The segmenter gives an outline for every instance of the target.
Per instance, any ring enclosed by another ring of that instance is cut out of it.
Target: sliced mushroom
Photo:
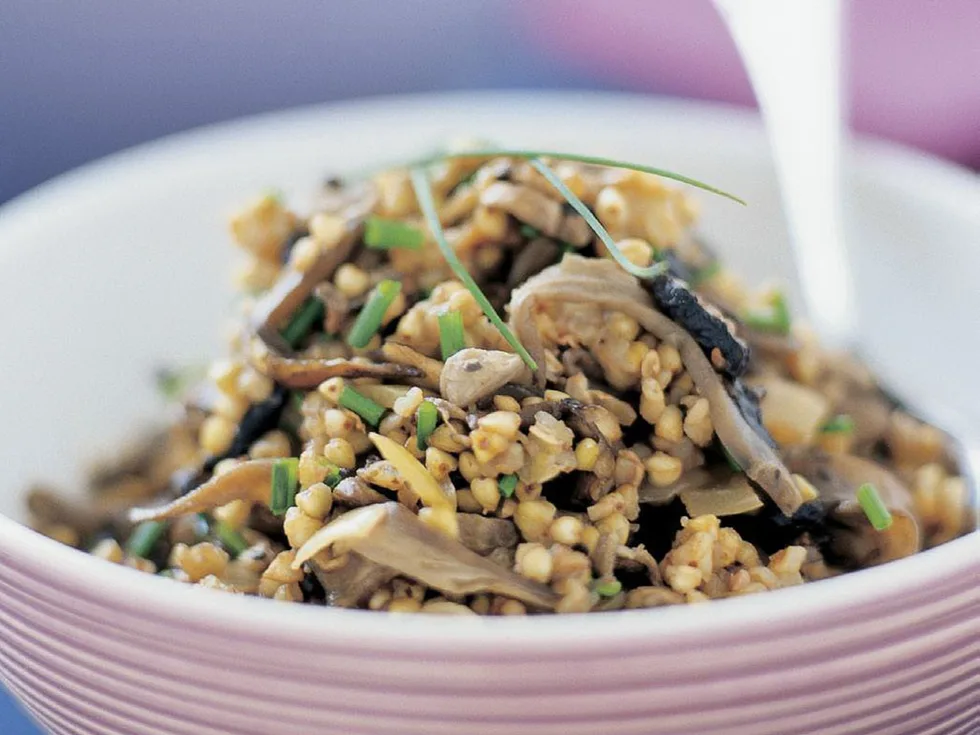
[[[510,306],[510,326],[540,366],[544,364],[544,346],[533,319],[534,306],[540,299],[596,303],[603,308],[622,312],[635,319],[654,336],[678,349],[684,365],[702,396],[708,399],[712,423],[719,438],[734,459],[750,478],[762,487],[784,513],[790,515],[802,504],[803,498],[790,473],[765,438],[753,429],[729,394],[725,381],[717,373],[697,342],[683,329],[653,307],[649,296],[635,279],[610,261],[567,255],[559,265],[548,268],[514,291]],[[537,378],[541,385],[545,374],[539,370]]]
[[[482,556],[486,556],[498,548],[514,548],[518,543],[519,537],[514,523],[506,519],[488,517],[473,513],[460,513],[456,516],[459,527],[459,541],[466,547]]]
[[[352,379],[366,377],[381,379],[408,379],[422,377],[422,371],[411,366],[394,363],[374,363],[359,359],[350,360],[342,358],[326,359],[285,357],[268,350],[264,343],[258,343],[253,349],[251,362],[259,371],[279,384],[296,389],[312,389],[329,378],[340,377]]]
[[[515,382],[526,382],[530,375],[521,358],[514,354],[501,351],[472,348],[466,348],[452,355],[445,363],[440,378],[440,392],[447,399],[458,406],[472,406],[483,398],[491,395],[505,384]]]
[[[413,367],[421,371],[421,376],[415,382],[427,388],[438,390],[440,385],[440,378],[444,364],[440,361],[426,356],[406,345],[399,344],[389,340],[384,343],[380,351],[382,356],[391,363]]]
[[[550,237],[557,237],[564,219],[564,213],[562,204],[530,186],[498,181],[486,187],[480,194],[480,202],[484,206],[503,210],[521,222],[530,225]]]
[[[314,288],[314,295],[323,303],[325,311],[324,326],[325,333],[336,334],[340,332],[343,320],[349,310],[351,305],[347,297],[343,294],[329,281],[323,281]]]
[[[681,500],[689,514],[693,517],[700,515],[714,515],[720,517],[754,512],[763,507],[763,503],[744,475],[734,476],[726,485],[683,490],[679,494]]]
[[[279,460],[269,459],[256,459],[243,462],[220,475],[215,476],[188,494],[160,507],[154,508],[132,508],[129,512],[129,519],[135,523],[153,520],[171,519],[182,515],[208,511],[226,504],[234,500],[242,500],[259,503],[269,503],[273,465]]]
[[[343,566],[335,569],[327,569],[318,562],[316,556],[306,563],[326,592],[326,605],[338,607],[353,608],[366,604],[372,594],[397,576],[397,571],[389,567],[378,564],[352,552]]]
[[[705,301],[683,281],[668,275],[661,275],[646,282],[659,310],[688,332],[710,358],[715,368],[723,371],[735,379],[746,372],[749,361],[749,349],[747,343],[736,334],[736,325],[722,314],[718,308]]]
[[[512,288],[520,284],[546,267],[556,262],[560,254],[560,249],[556,241],[546,238],[536,238],[518,251],[515,257],[507,278],[507,287]]]
[[[339,504],[350,507],[360,507],[387,502],[389,498],[371,486],[358,476],[342,479],[333,490],[334,501]]]
[[[807,452],[793,452],[787,458],[789,467],[809,480],[819,491],[821,504],[828,509],[830,525],[829,550],[835,556],[858,568],[909,556],[921,549],[921,540],[918,525],[913,512],[913,499],[911,493],[895,475],[873,461],[849,455],[828,454],[813,450]],[[892,516],[892,525],[884,531],[875,530],[857,501],[856,492],[863,483],[872,483]]]
[[[352,511],[341,516],[316,533],[298,550],[294,564],[296,568],[323,551],[331,550],[335,554],[351,551],[449,595],[464,595],[480,593],[494,593],[517,599],[536,608],[554,609],[560,597],[546,585],[532,581],[503,568],[422,522],[409,510],[395,501]]]

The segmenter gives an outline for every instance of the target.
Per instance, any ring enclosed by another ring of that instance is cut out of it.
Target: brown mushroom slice
[[[536,238],[530,242],[516,253],[506,283],[509,288],[513,288],[548,266],[556,262],[560,255],[560,248],[556,241],[546,238]]]
[[[428,357],[408,346],[389,341],[385,342],[380,351],[383,358],[392,363],[409,366],[421,370],[421,376],[415,381],[420,385],[438,391],[440,384],[440,377],[444,365],[441,361]]]
[[[831,551],[855,565],[861,567],[882,563],[914,554],[921,549],[922,541],[917,521],[914,515],[912,494],[894,474],[873,461],[853,456],[810,451],[792,453],[787,459],[789,466],[813,484],[820,493],[819,501],[829,508],[829,517],[832,522]],[[857,491],[863,483],[872,483],[892,516],[892,525],[884,531],[875,530],[857,501]]]
[[[325,569],[315,558],[308,560],[307,565],[324,588],[328,605],[337,607],[354,608],[365,605],[373,593],[397,576],[397,571],[371,561],[357,554],[351,553],[343,566],[335,569]]]
[[[480,203],[486,207],[500,209],[515,217],[516,219],[537,229],[550,237],[557,237],[564,219],[563,207],[561,203],[538,191],[529,186],[498,181],[488,186],[480,192]]]
[[[266,503],[270,500],[272,472],[274,464],[280,460],[270,459],[256,459],[242,462],[226,472],[215,476],[189,493],[165,505],[154,508],[131,508],[128,515],[130,520],[135,523],[170,519],[191,513],[206,512],[235,500]]]
[[[314,295],[323,303],[325,310],[324,331],[329,334],[336,334],[340,332],[343,320],[350,308],[350,303],[347,297],[343,294],[329,281],[323,281],[314,288]]]
[[[817,391],[797,383],[774,376],[767,376],[755,380],[747,381],[752,387],[760,387],[764,390],[760,405],[761,413],[764,426],[776,442],[782,447],[807,446],[813,443],[821,428],[830,416],[832,407],[827,398]]]
[[[489,350],[474,348],[466,348],[454,354],[445,362],[440,379],[440,392],[447,399],[458,406],[472,406],[483,398],[492,395],[505,384],[515,382],[526,382],[529,377],[528,371],[520,357],[514,354],[496,350]]]
[[[553,610],[560,597],[546,585],[527,579],[498,565],[427,525],[399,503],[390,502],[352,511],[341,516],[313,535],[297,552],[294,567],[298,568],[319,553],[332,549],[334,554],[350,551],[449,595],[465,595],[479,593],[494,593],[517,599],[536,608]]]
[[[720,517],[754,512],[763,507],[763,503],[745,476],[740,475],[733,478],[729,484],[719,487],[708,487],[684,490],[679,493],[680,498],[691,517],[702,515],[714,515]]]
[[[296,389],[311,389],[330,378],[341,377],[350,379],[368,377],[380,379],[406,379],[422,377],[422,373],[419,369],[397,363],[374,363],[355,359],[351,360],[342,358],[326,359],[285,357],[268,350],[265,343],[261,343],[252,350],[252,363],[259,371],[279,384]]]
[[[533,318],[534,305],[539,300],[591,302],[605,309],[622,312],[638,321],[642,327],[662,341],[677,348],[687,371],[701,395],[708,399],[712,423],[721,442],[750,479],[762,487],[784,513],[790,516],[803,503],[803,497],[793,478],[767,440],[753,429],[741,412],[726,388],[726,383],[716,371],[698,343],[683,329],[653,307],[651,299],[636,279],[610,261],[567,255],[560,264],[546,269],[513,292],[510,307],[510,326],[540,366],[544,364],[544,347]],[[545,374],[539,369],[538,382],[541,386]]]
[[[360,507],[387,502],[389,498],[369,485],[366,481],[358,477],[349,477],[340,481],[332,492],[335,502],[348,507]]]
[[[473,513],[458,513],[457,518],[459,529],[459,541],[469,549],[484,557],[499,548],[511,548],[516,547],[519,541],[519,535],[513,522],[506,519],[488,517]]]
[[[641,485],[638,492],[638,502],[642,504],[664,505],[669,503],[682,492],[700,489],[708,486],[716,481],[715,474],[703,469],[696,469],[683,473],[677,481],[664,487],[658,487],[648,482]]]

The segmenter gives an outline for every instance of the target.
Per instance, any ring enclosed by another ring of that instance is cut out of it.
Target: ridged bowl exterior
[[[0,542],[0,671],[4,682],[50,732],[67,734],[262,735],[285,732],[363,735],[696,735],[775,735],[944,734],[980,732],[980,538],[973,536],[904,563],[908,578],[879,585],[881,569],[796,590],[681,609],[535,620],[410,619],[323,609],[283,610],[283,603],[226,598],[222,593],[182,588],[57,547],[35,561],[11,550],[9,533]],[[98,583],[77,570],[102,564]],[[54,543],[36,537],[31,543],[42,550]],[[942,568],[928,573],[942,552]],[[17,526],[12,536],[33,533]]]

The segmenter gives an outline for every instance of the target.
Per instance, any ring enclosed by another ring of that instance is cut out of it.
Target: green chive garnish
[[[454,354],[465,348],[462,314],[458,311],[449,311],[439,314],[438,321],[442,359],[446,360]]]
[[[425,400],[418,407],[416,414],[417,446],[419,450],[425,450],[428,444],[428,440],[435,429],[437,425],[439,417],[437,407],[431,401]]]
[[[878,531],[885,531],[892,525],[893,519],[874,485],[865,482],[857,491],[857,500],[872,526]]]
[[[487,298],[460,261],[446,238],[438,216],[428,176],[423,168],[416,167],[411,170],[411,178],[417,201],[443,256],[456,276],[472,294],[489,320],[533,372],[537,370],[537,364],[496,312]]]
[[[384,315],[401,290],[401,283],[393,280],[383,280],[375,287],[363,308],[361,310],[348,336],[347,341],[350,346],[356,348],[364,348],[378,331],[381,326]]]
[[[766,310],[750,311],[743,316],[743,321],[748,327],[761,331],[768,332],[785,336],[790,333],[791,321],[789,310],[784,295],[780,292],[775,292],[770,299],[770,308]]]
[[[618,594],[622,589],[622,583],[617,579],[613,578],[613,579],[601,581],[597,581],[594,586],[594,591],[601,597],[612,597]]]
[[[214,533],[223,546],[233,558],[238,556],[250,547],[240,532],[223,522],[217,522],[214,526]]]
[[[516,474],[510,474],[501,476],[498,482],[498,488],[501,496],[505,498],[509,498],[513,496],[518,482],[518,478]]]
[[[323,319],[324,315],[324,304],[318,299],[311,296],[296,312],[281,333],[283,338],[294,350],[309,333],[315,323]]]
[[[847,414],[840,414],[829,420],[821,429],[821,433],[852,433],[855,429],[855,423],[852,417]]]
[[[146,558],[159,540],[167,527],[167,523],[163,521],[145,521],[134,528],[126,543],[126,551],[129,555]]]
[[[161,368],[155,372],[155,380],[157,389],[165,399],[171,401],[181,399],[195,383],[202,381],[207,375],[207,369],[203,366],[189,366],[181,368]]]
[[[338,485],[342,478],[341,469],[336,465],[328,462],[328,469],[323,481],[328,487],[333,488]]]
[[[540,230],[528,224],[522,224],[519,230],[520,234],[527,240],[532,240],[538,238],[541,234]]]
[[[376,427],[387,409],[369,398],[359,393],[349,385],[345,385],[339,397],[338,403],[342,406],[354,412],[370,425]]]
[[[285,514],[288,509],[294,505],[297,486],[298,459],[294,458],[276,460],[272,468],[270,508],[274,515],[281,516]]]
[[[604,244],[618,264],[626,271],[639,278],[650,278],[663,274],[670,266],[665,262],[659,262],[647,267],[637,266],[626,258],[618,247],[616,243],[590,209],[561,180],[549,167],[540,160],[534,159],[529,162],[531,166],[544,176],[553,187],[558,190],[571,206],[587,223]]]
[[[696,287],[701,285],[710,280],[721,271],[721,262],[716,260],[693,272],[690,286]]]
[[[604,157],[580,155],[572,153],[536,150],[488,149],[470,151],[444,152],[413,162],[410,167],[421,168],[444,160],[462,158],[488,158],[504,157],[524,159],[528,160],[542,158],[571,161],[608,167],[632,170],[652,174],[683,183],[724,197],[741,204],[746,205],[745,201],[734,195],[698,180],[667,170]]]
[[[418,250],[422,248],[425,238],[424,233],[417,228],[399,220],[387,219],[379,217],[369,217],[365,223],[364,242],[368,247],[378,249],[401,249]]]

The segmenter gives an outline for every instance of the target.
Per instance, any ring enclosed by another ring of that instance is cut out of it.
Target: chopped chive
[[[724,197],[743,205],[745,201],[734,195],[698,180],[667,170],[604,157],[580,155],[575,153],[533,150],[495,149],[487,148],[478,150],[454,152],[441,152],[435,155],[412,162],[408,167],[420,168],[449,159],[464,158],[488,158],[505,157],[529,160],[543,158],[571,161],[608,167],[626,169],[652,174],[683,183]]]
[[[847,414],[839,414],[828,421],[820,430],[823,433],[852,433],[855,429],[855,423],[852,417]]]
[[[439,331],[442,360],[446,360],[454,354],[465,348],[462,314],[458,311],[447,311],[439,315],[438,320]]]
[[[219,521],[214,526],[214,534],[233,558],[238,556],[250,547],[240,532],[223,522]]]
[[[509,498],[513,496],[518,482],[518,478],[516,474],[508,474],[501,477],[498,482],[498,488],[501,496],[505,498]]]
[[[294,350],[309,333],[315,323],[323,319],[324,315],[324,305],[319,299],[311,296],[296,312],[286,326],[281,330],[281,336]]]
[[[285,514],[288,509],[294,505],[297,485],[298,460],[294,458],[277,460],[273,465],[272,470],[270,508],[274,515],[280,516]]]
[[[336,465],[331,464],[331,465],[326,474],[323,481],[328,487],[333,488],[339,484],[342,478],[342,474],[340,468]]]
[[[749,311],[743,317],[743,322],[749,327],[761,331],[782,335],[789,335],[791,326],[791,319],[787,303],[782,292],[774,292],[770,299],[770,308],[766,310]]]
[[[521,236],[528,240],[532,240],[538,238],[541,234],[540,230],[528,224],[522,224],[519,230]]]
[[[693,272],[690,286],[697,287],[709,281],[721,271],[721,262],[715,259],[705,266]]]
[[[364,348],[378,331],[381,326],[384,315],[401,290],[401,283],[393,280],[383,280],[377,284],[358,316],[348,335],[347,341],[350,346],[356,348]]]
[[[885,531],[892,525],[893,519],[874,485],[870,483],[865,483],[857,490],[857,500],[872,526],[878,531]]]
[[[133,530],[126,543],[126,550],[128,555],[147,558],[167,528],[167,523],[163,521],[147,521],[140,524]]]
[[[485,295],[460,261],[452,247],[447,240],[437,213],[428,175],[423,168],[416,167],[411,170],[411,179],[418,203],[443,256],[454,273],[471,293],[489,320],[532,371],[537,371],[538,367],[536,363],[524,347],[499,316]]]
[[[381,218],[372,216],[366,220],[363,240],[366,245],[371,248],[380,249],[401,249],[418,250],[422,248],[425,238],[424,233],[416,227],[399,220]]]
[[[622,584],[618,579],[612,578],[614,579],[597,581],[592,589],[601,597],[612,597],[620,593],[622,589]]]
[[[534,168],[564,197],[571,206],[586,222],[604,244],[618,264],[626,271],[639,278],[651,278],[663,274],[670,266],[664,262],[659,262],[647,267],[639,267],[626,258],[616,243],[586,204],[570,190],[558,176],[558,175],[539,159],[533,159],[529,163]]]
[[[290,392],[290,402],[293,409],[298,412],[302,412],[302,408],[305,398],[305,392],[296,390]]]
[[[373,427],[377,426],[386,410],[385,408],[369,398],[359,393],[349,385],[344,385],[339,398],[338,403],[342,406],[354,412]]]
[[[425,450],[428,444],[428,440],[435,429],[437,425],[439,417],[438,411],[434,403],[425,399],[419,406],[416,413],[417,446],[419,450]]]

